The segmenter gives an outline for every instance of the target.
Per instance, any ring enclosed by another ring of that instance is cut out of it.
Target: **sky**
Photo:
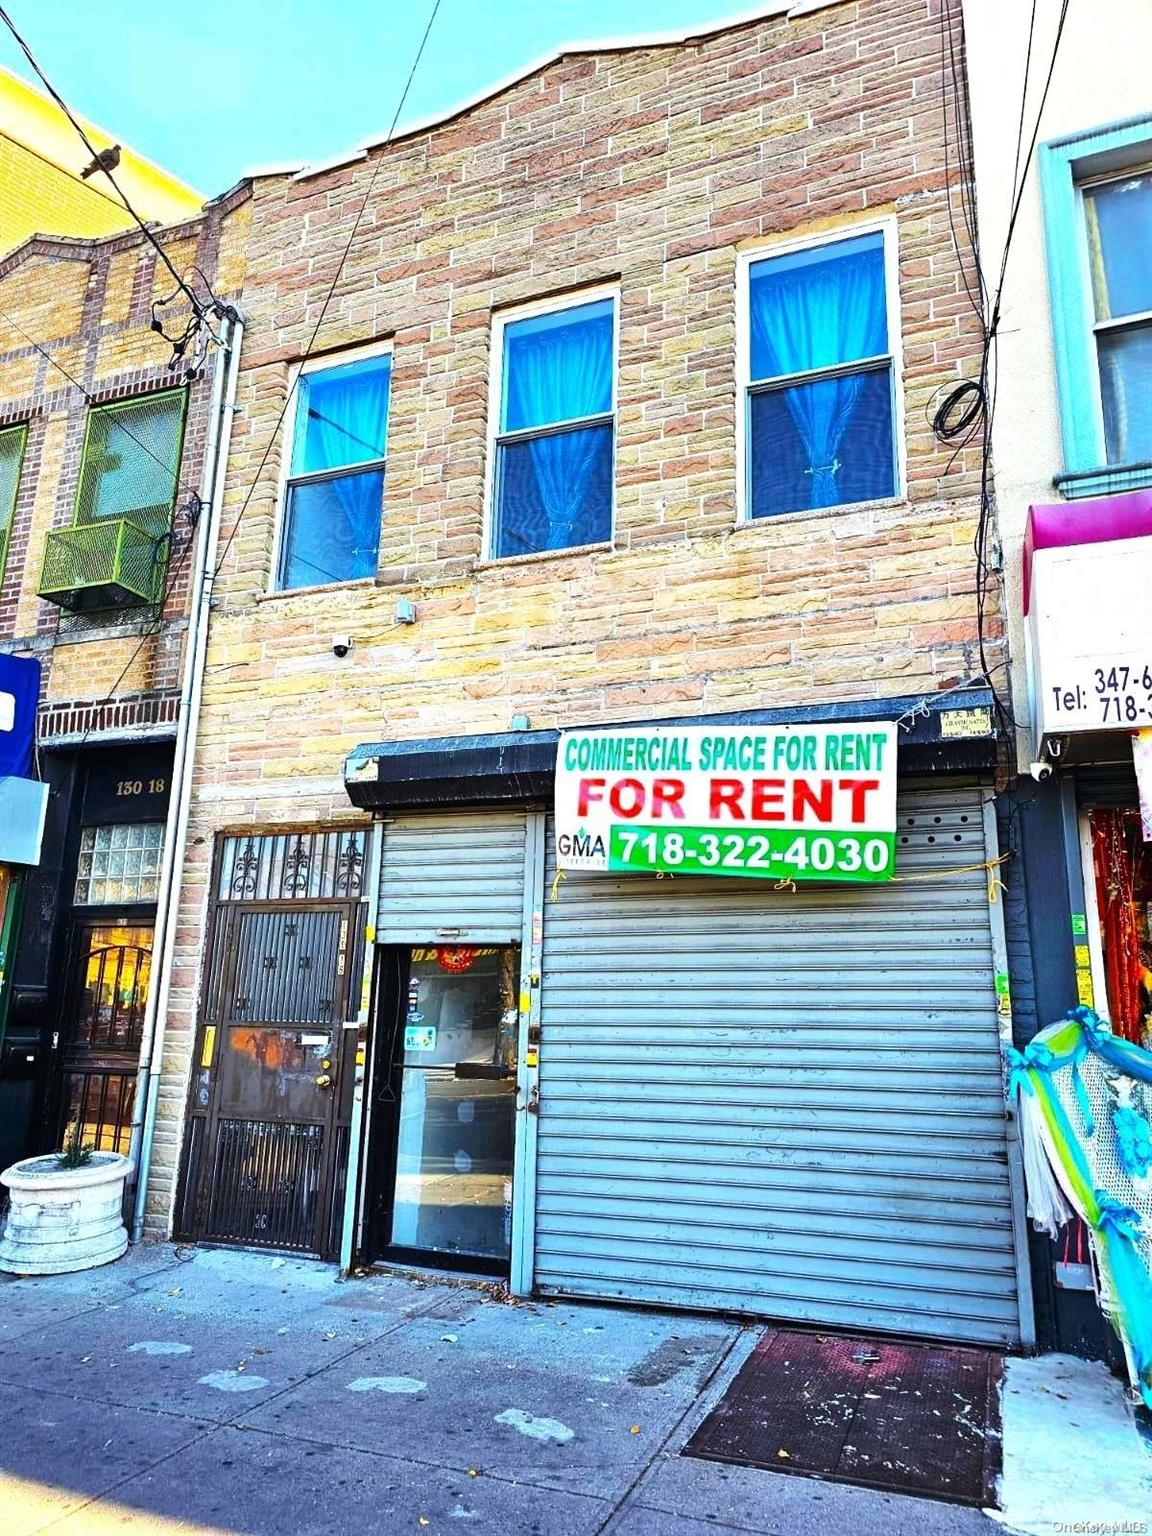
[[[192,4],[146,0],[7,0],[4,5],[54,85],[73,110],[210,196],[224,191],[252,166],[328,159],[388,131],[434,0],[197,0]],[[756,10],[756,0],[442,0],[399,124],[441,113],[567,42],[609,39],[694,26]],[[0,26],[0,63],[27,76],[30,69],[6,30]]]

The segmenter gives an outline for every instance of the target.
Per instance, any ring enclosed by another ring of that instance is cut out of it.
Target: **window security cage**
[[[172,519],[184,430],[186,395],[182,389],[96,408],[89,413],[73,523],[49,533],[38,591],[42,598],[74,612],[157,604],[164,598]]]

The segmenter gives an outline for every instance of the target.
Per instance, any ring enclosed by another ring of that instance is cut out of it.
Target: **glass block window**
[[[1093,326],[1101,396],[1107,462],[1113,464],[1152,463],[1152,259],[1152,168],[1083,187],[1083,202],[1093,309]]]
[[[181,389],[91,409],[89,415],[78,492],[75,523],[82,525],[124,517],[158,539],[170,530],[182,449],[186,395]]]
[[[11,527],[18,491],[26,439],[26,427],[21,425],[0,431],[0,581],[4,574]]]
[[[391,368],[391,357],[385,355],[302,374],[299,378],[289,481],[287,487],[278,583],[283,588],[348,581],[376,574],[383,501]]]
[[[757,518],[885,498],[896,494],[897,464],[894,424],[894,374],[883,232],[879,231],[789,252],[751,263],[748,274],[748,373],[745,392],[746,500],[750,517]]]
[[[126,903],[154,903],[157,899],[164,830],[163,823],[142,823],[84,828],[82,837],[74,901],[74,905],[116,905]]]
[[[503,321],[498,341],[501,361],[493,488],[491,556],[501,558],[608,541],[612,535],[615,380],[615,299],[608,298]]]

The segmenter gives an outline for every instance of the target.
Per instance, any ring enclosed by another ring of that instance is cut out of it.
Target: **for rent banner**
[[[559,869],[614,872],[639,871],[801,880],[880,882],[893,877],[896,783],[896,725],[884,722],[833,726],[728,727],[627,727],[612,731],[564,732],[559,743],[555,795],[556,861]]]

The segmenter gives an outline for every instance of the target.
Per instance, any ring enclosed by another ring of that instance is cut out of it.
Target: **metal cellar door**
[[[222,910],[216,941],[223,948],[216,1024],[208,1024],[202,1035],[200,1074],[207,1082],[206,1155],[201,1157],[195,1236],[203,1240],[242,1243],[327,1254],[330,1206],[333,1197],[333,1166],[345,1004],[355,906],[334,905],[283,908],[236,906]]]
[[[1021,1337],[981,792],[976,786],[936,785],[901,793],[896,882],[879,887],[813,886],[777,891],[770,882],[568,874],[545,904],[535,1271],[541,1291],[729,1310],[804,1322],[1010,1345]]]

